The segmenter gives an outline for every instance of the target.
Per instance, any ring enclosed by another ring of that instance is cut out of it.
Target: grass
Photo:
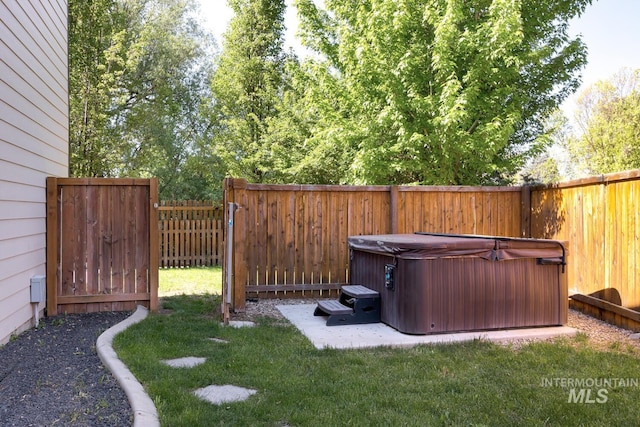
[[[222,271],[221,267],[192,267],[188,268],[163,268],[159,270],[159,291],[158,293],[160,298],[173,295],[188,294],[221,294],[222,288]]]
[[[597,351],[590,347],[584,336],[512,348],[480,341],[449,345],[419,346],[409,349],[317,350],[292,326],[285,322],[267,318],[258,319],[256,328],[235,329],[221,326],[219,316],[220,296],[210,294],[171,296],[163,299],[163,307],[168,314],[154,314],[115,337],[115,346],[119,355],[143,384],[156,404],[163,426],[225,425],[240,426],[336,426],[407,425],[528,426],[565,425],[570,426],[637,425],[637,403],[640,398],[640,387],[607,387],[603,403],[568,403],[572,387],[561,383],[548,385],[553,380],[638,379],[638,355],[627,351]],[[201,401],[192,394],[193,390],[212,384],[231,384],[256,389],[257,393],[246,401],[217,406]],[[187,356],[207,357],[207,363],[190,369],[176,369],[163,365],[160,360]],[[590,401],[596,399],[600,387],[591,387]],[[228,340],[227,344],[216,343],[206,339],[213,337]]]

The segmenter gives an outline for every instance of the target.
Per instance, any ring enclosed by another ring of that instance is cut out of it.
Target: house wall
[[[68,176],[68,107],[67,0],[0,0],[0,345],[6,343],[11,336],[34,326],[34,312],[30,300],[30,277],[45,274],[46,212],[46,176]],[[39,304],[40,313],[44,310],[45,302]]]

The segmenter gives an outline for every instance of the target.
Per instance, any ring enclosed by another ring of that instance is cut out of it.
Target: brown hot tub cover
[[[488,236],[472,235],[459,235],[422,233],[414,234],[395,234],[354,236],[347,238],[350,248],[362,251],[378,253],[383,252],[401,259],[433,259],[447,257],[479,257],[484,259],[497,261],[524,258],[558,258],[564,263],[566,252],[564,245],[560,241],[533,239],[505,238]]]

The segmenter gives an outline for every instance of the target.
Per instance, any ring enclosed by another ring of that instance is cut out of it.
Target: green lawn
[[[159,271],[159,291],[158,293],[160,298],[173,295],[188,294],[186,295],[199,294],[221,294],[222,286],[222,267],[191,267],[189,268],[161,268]]]
[[[550,343],[535,343],[516,349],[480,341],[452,345],[420,346],[409,349],[317,350],[294,327],[283,321],[267,318],[259,319],[255,328],[236,329],[220,326],[220,296],[203,293],[199,295],[182,295],[163,298],[163,307],[169,314],[152,314],[115,338],[116,351],[145,387],[156,404],[163,426],[205,426],[216,425],[239,426],[419,426],[442,425],[493,426],[523,426],[564,425],[568,426],[637,425],[640,387],[601,387],[588,382],[622,378],[639,380],[638,357],[631,348],[605,352],[591,349],[584,334]],[[193,390],[212,384],[230,384],[256,389],[257,393],[246,401],[215,406],[200,400],[192,394]],[[160,360],[188,356],[207,357],[207,363],[193,368],[174,369],[161,364]],[[582,387],[572,387],[569,382],[586,381],[590,395],[582,392],[582,403],[568,402],[572,394],[579,397]],[[211,342],[211,336],[228,340],[226,344]]]

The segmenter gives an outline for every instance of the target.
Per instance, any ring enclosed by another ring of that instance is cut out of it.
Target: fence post
[[[159,203],[158,188],[158,178],[151,178],[149,181],[149,287],[150,293],[149,310],[155,313],[158,309],[159,265],[159,258],[157,255],[159,252],[159,241],[158,212]]]
[[[57,315],[57,268],[58,264],[57,260],[58,222],[58,182],[56,177],[46,177],[46,207],[47,211],[46,226],[46,316],[53,316]]]
[[[231,288],[232,278],[232,256],[224,256],[225,262],[224,269],[224,275],[222,293],[222,316],[224,325],[228,325],[229,321],[229,308],[232,302],[231,298],[232,292]],[[233,230],[234,224],[235,202],[227,202],[227,209],[225,213],[227,219],[225,252],[230,255],[233,251]]]
[[[236,312],[245,312],[245,288],[247,277],[246,242],[247,231],[246,216],[246,208],[247,204],[246,195],[246,188],[247,180],[241,179],[225,178],[223,183],[224,193],[223,203],[226,207],[230,203],[235,203],[235,209],[233,223],[234,230],[232,238],[232,253],[227,252],[229,245],[224,245],[223,270],[223,289],[229,289],[233,292],[230,296],[231,300],[231,308]],[[230,237],[227,231],[227,227],[223,227],[223,234],[225,241]],[[225,225],[230,220],[227,209],[224,213]],[[227,296],[225,294],[222,300],[226,300]],[[231,283],[227,283],[230,279]]]
[[[233,308],[235,312],[244,312],[246,295],[245,288],[247,280],[248,269],[247,262],[247,198],[246,191],[247,181],[244,179],[233,179],[234,195],[234,200],[236,207],[234,218],[233,255],[233,262],[234,266],[233,277]]]

